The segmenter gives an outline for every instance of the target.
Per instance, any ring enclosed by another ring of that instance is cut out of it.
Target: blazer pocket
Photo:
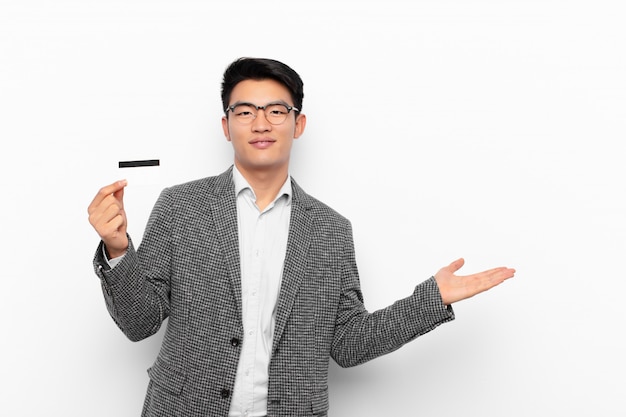
[[[322,416],[327,414],[329,407],[328,388],[320,391],[314,391],[312,397],[312,402],[311,406],[312,408],[312,412],[314,416]]]
[[[171,366],[159,358],[158,357],[153,366],[148,369],[148,374],[151,380],[162,389],[174,395],[180,395],[184,386],[186,378],[186,374],[181,370],[179,370]]]

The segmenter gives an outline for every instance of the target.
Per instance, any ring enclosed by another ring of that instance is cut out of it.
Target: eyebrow
[[[270,105],[279,104],[284,105],[290,107],[294,107],[282,100],[277,100],[266,103],[265,105],[261,106],[260,107],[265,107]],[[259,106],[256,105],[250,102],[240,101],[238,101],[234,103],[228,106],[228,107],[240,105],[249,105],[255,107],[259,107]]]

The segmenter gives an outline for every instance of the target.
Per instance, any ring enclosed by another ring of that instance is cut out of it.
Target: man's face
[[[293,111],[289,112],[285,121],[280,124],[271,124],[266,117],[265,110],[259,110],[255,119],[250,124],[242,124],[237,121],[233,114],[229,111],[229,117],[222,117],[223,130],[226,137],[233,145],[235,157],[235,163],[240,171],[247,172],[263,170],[268,171],[287,172],[292,143],[303,133],[307,118],[301,114],[296,117]],[[264,106],[269,103],[283,102],[291,106],[294,105],[289,92],[283,85],[273,80],[246,80],[237,84],[231,94],[229,105],[240,103],[249,103],[259,106]]]

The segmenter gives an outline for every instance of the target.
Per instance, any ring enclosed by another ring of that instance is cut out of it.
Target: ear
[[[299,114],[296,119],[296,121],[294,131],[294,139],[296,139],[300,137],[303,133],[305,129],[306,125],[306,115],[302,114]]]
[[[222,126],[224,134],[228,142],[229,141],[230,143],[231,140],[229,132],[228,120],[226,116],[223,116],[222,119]]]

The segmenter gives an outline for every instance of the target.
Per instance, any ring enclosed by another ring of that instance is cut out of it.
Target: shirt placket
[[[247,396],[243,413],[244,417],[248,416],[254,406],[253,400],[254,396],[254,369],[258,340],[260,335],[258,318],[261,312],[261,307],[260,286],[263,268],[263,252],[265,244],[266,228],[266,222],[264,214],[262,213],[256,217],[254,224],[249,256],[249,273],[247,277],[247,286],[246,290],[247,304],[246,318],[244,327],[245,331],[244,345],[246,361],[245,368],[245,381]]]

